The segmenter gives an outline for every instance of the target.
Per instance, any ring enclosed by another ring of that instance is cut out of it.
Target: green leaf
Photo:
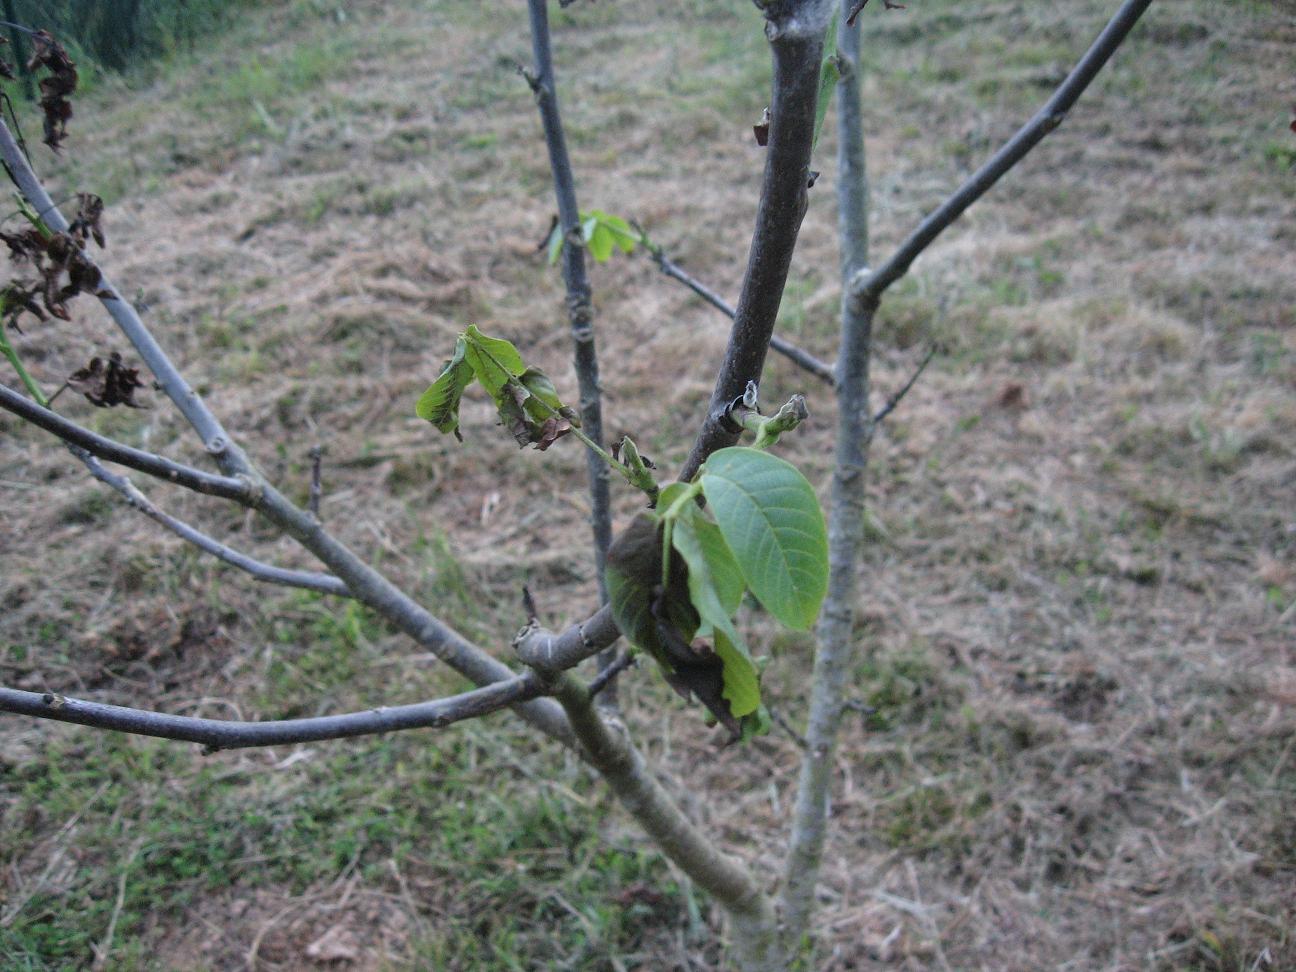
[[[632,254],[640,238],[640,234],[623,218],[600,211],[594,211],[593,215],[597,217],[601,226],[612,236],[617,247],[625,254]]]
[[[710,627],[715,651],[723,664],[723,696],[735,718],[740,718],[756,710],[760,704],[759,675],[742,638],[732,624],[731,616],[737,605],[730,608],[724,601],[740,601],[743,587],[741,576],[737,578],[737,598],[733,597],[732,587],[736,566],[717,528],[691,507],[688,513],[679,517],[672,531],[672,543],[687,565],[689,597],[703,624]],[[719,568],[720,576],[713,569],[713,565]]]
[[[767,709],[762,705],[754,712],[744,717],[741,723],[741,734],[740,741],[745,742],[756,736],[768,734],[772,727],[772,720]]]
[[[700,481],[721,532],[748,586],[769,612],[793,630],[808,630],[814,623],[827,590],[827,537],[823,515],[812,487],[795,467],[780,458],[751,448],[733,447],[714,452],[703,467]]]
[[[564,240],[564,236],[562,228],[560,224],[556,222],[547,241],[547,251],[548,261],[551,266],[556,264],[561,254]]]
[[[527,370],[516,347],[509,341],[484,335],[473,325],[469,325],[461,338],[466,342],[465,359],[471,368],[474,375],[492,397],[498,402],[509,378],[521,376]]]
[[[716,629],[713,634],[714,650],[724,664],[723,675],[724,686],[723,697],[729,704],[733,716],[740,720],[762,708],[759,681],[759,674],[744,645],[732,641],[723,631]]]
[[[695,505],[690,505],[690,513],[680,520],[685,525],[684,544],[697,544],[697,555],[700,559],[700,565],[708,575],[722,610],[727,617],[732,617],[740,605],[747,586],[744,578],[718,526],[703,515]],[[694,559],[684,557],[692,573],[695,568]]]
[[[456,341],[453,356],[446,363],[437,379],[420,397],[416,405],[416,415],[430,422],[442,433],[454,433],[459,439],[458,422],[459,407],[463,391],[473,378],[473,368],[465,362],[466,343],[462,337]]]
[[[552,416],[564,407],[550,378],[542,370],[529,366],[517,379],[530,395],[524,404],[529,415],[542,421]]]
[[[691,484],[682,482],[672,482],[661,489],[658,497],[657,506],[658,510],[663,512],[668,509],[687,491],[691,489]]]
[[[653,591],[660,578],[660,553],[656,518],[646,513],[640,513],[616,539],[609,549],[605,574],[613,617],[619,629],[630,643],[650,653],[660,662],[664,662],[663,653],[658,642],[651,610]]]
[[[592,257],[599,263],[606,262],[611,256],[615,248],[615,238],[612,232],[600,222],[596,222],[593,230],[588,238],[587,246]]]
[[[838,23],[838,17],[832,17],[825,39],[824,58],[822,64],[817,99],[814,132],[812,142],[812,152],[817,145],[828,107],[831,101],[833,91],[841,76],[837,60],[836,40]]]

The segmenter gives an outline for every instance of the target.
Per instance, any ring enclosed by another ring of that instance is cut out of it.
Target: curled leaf
[[[71,103],[66,99],[77,89],[78,77],[74,62],[70,60],[65,50],[48,31],[38,30],[31,34],[33,53],[28,64],[28,70],[44,67],[52,73],[41,79],[39,84],[41,95],[40,104],[44,114],[44,142],[57,153],[66,134],[66,126],[73,113]]]
[[[438,377],[420,397],[416,405],[416,414],[421,418],[432,423],[441,433],[453,433],[458,440],[463,441],[459,428],[459,408],[463,392],[473,378],[473,369],[465,362],[466,344],[462,337],[456,341],[453,355],[444,365]]]
[[[9,248],[11,260],[17,263],[21,263],[29,261],[36,262],[44,254],[46,245],[45,239],[40,232],[33,228],[29,228],[13,234],[0,231],[0,238]]]
[[[17,283],[11,283],[0,292],[0,317],[17,330],[18,320],[23,312],[30,313],[42,322],[48,319],[47,315],[35,298],[38,292],[36,286],[27,286]]]
[[[670,686],[684,698],[695,697],[736,737],[741,734],[741,725],[726,697],[725,660],[713,648],[692,642],[702,621],[690,598],[688,569],[682,556],[671,557],[667,584],[662,583],[663,532],[656,515],[641,512],[612,543],[608,551],[606,577],[613,616],[626,639],[655,658]]]

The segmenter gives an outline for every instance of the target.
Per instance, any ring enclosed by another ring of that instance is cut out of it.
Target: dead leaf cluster
[[[44,116],[44,143],[57,153],[66,135],[66,126],[73,114],[72,106],[68,98],[77,89],[78,75],[74,63],[68,56],[66,51],[47,30],[37,30],[32,35],[33,53],[27,66],[30,71],[42,66],[51,72],[39,82],[41,96],[40,103]]]

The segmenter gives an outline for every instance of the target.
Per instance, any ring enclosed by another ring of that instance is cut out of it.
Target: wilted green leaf
[[[531,397],[526,400],[527,413],[540,420],[550,417],[564,407],[550,378],[539,368],[527,367],[518,378],[519,381]]]
[[[812,487],[795,467],[778,457],[746,447],[731,447],[714,452],[703,467],[700,482],[722,534],[749,587],[765,607],[783,623],[796,630],[807,630],[814,623],[827,588],[827,538],[823,515]]]
[[[613,616],[628,641],[652,655],[660,664],[673,671],[675,662],[671,646],[663,642],[651,608],[662,579],[662,541],[659,521],[653,514],[645,512],[637,515],[609,547],[605,574]],[[677,630],[681,641],[689,642],[697,629],[697,618],[690,609],[682,565],[672,565],[672,596],[664,598],[671,617],[667,619]]]
[[[738,719],[752,712],[760,705],[759,675],[744,642],[732,623],[731,616],[741,598],[743,586],[741,577],[736,577],[737,595],[732,592],[737,569],[718,529],[690,506],[688,511],[677,519],[672,530],[672,543],[687,565],[689,596],[704,625],[710,628],[716,654],[723,663],[724,699],[729,703],[731,714]]]
[[[453,356],[446,363],[437,379],[420,397],[416,405],[416,415],[430,422],[442,433],[452,433],[462,440],[458,427],[459,406],[463,391],[473,378],[473,369],[465,362],[466,342],[461,338],[456,341]]]
[[[465,359],[472,369],[474,375],[490,395],[498,401],[509,378],[522,376],[526,368],[516,347],[509,341],[484,335],[475,325],[469,325],[461,339],[465,341]]]

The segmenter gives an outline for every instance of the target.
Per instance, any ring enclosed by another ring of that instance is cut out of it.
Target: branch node
[[[226,439],[223,435],[214,435],[205,444],[205,448],[208,453],[217,457],[224,455],[228,448],[228,443]]]
[[[246,500],[247,504],[254,508],[260,506],[264,493],[264,482],[259,478],[247,473],[236,473],[234,478],[244,483],[247,491]]]

